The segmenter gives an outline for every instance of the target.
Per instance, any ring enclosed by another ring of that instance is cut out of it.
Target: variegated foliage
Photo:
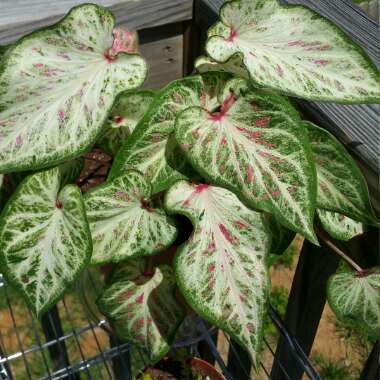
[[[126,91],[120,94],[116,99],[103,130],[100,138],[97,143],[105,152],[113,156],[117,153],[120,148],[131,134],[140,120],[148,110],[154,98],[154,91],[143,90],[141,91]]]
[[[368,190],[366,182],[361,172],[353,159],[335,137],[325,130],[316,126],[309,122],[302,122],[308,133],[309,138],[317,171],[318,188],[317,195],[317,207],[329,211],[333,211],[347,216],[357,221],[369,224],[376,224],[376,220],[373,214],[369,198]]]
[[[360,222],[354,220],[342,214],[334,212],[318,209],[317,214],[323,228],[326,232],[335,239],[340,240],[347,241],[359,235],[363,234],[365,230],[365,226]]]
[[[194,226],[194,230],[189,240],[180,247],[176,255],[174,265],[177,283],[189,304],[204,318],[216,326],[224,330],[248,350],[254,364],[258,366],[263,333],[263,325],[270,285],[266,262],[271,245],[270,234],[263,214],[251,210],[244,206],[233,193],[225,189],[204,184],[190,184],[184,181],[180,181],[168,190],[165,200],[165,205],[168,212],[182,214],[189,217]]]
[[[194,65],[196,70],[200,73],[204,73],[212,71],[225,72],[230,73],[236,76],[241,77],[245,79],[249,79],[249,75],[239,55],[233,55],[230,59],[223,63],[217,62],[206,56],[201,56],[197,58]]]
[[[213,73],[209,73],[202,77],[198,76],[190,77],[175,81],[159,92],[152,103],[149,111],[140,122],[130,137],[118,153],[110,173],[110,179],[120,175],[127,169],[136,169],[143,173],[152,184],[154,193],[161,191],[169,187],[180,178],[186,178],[182,173],[185,168],[186,162],[181,155],[176,157],[177,165],[171,166],[168,160],[168,156],[174,147],[168,145],[169,138],[173,133],[176,116],[187,107],[197,105],[211,110],[218,106],[216,95],[220,86],[226,81],[226,75]]]
[[[189,162],[208,180],[234,191],[249,206],[275,214],[278,221],[293,231],[299,232],[312,241],[316,241],[313,225],[316,191],[316,176],[306,132],[300,124],[297,113],[284,98],[266,91],[250,90],[245,79],[231,79],[219,95],[222,104],[220,111],[212,113],[200,107],[189,107],[177,117],[175,136]]]
[[[166,265],[161,265],[155,268],[150,272],[146,270],[145,259],[136,259],[121,264],[114,272],[99,300],[98,305],[101,311],[111,322],[113,329],[119,337],[136,344],[138,348],[143,349],[150,362],[155,363],[168,353],[177,330],[185,315],[184,311],[176,299],[174,294],[176,285],[174,275],[171,268]]]
[[[374,268],[364,273],[355,272],[350,269],[347,264],[342,264],[338,270],[338,272],[329,279],[327,289],[327,296],[329,304],[337,316],[354,327],[355,326],[369,334],[375,339],[378,339],[380,335],[380,267]]]
[[[92,249],[91,239],[80,189],[76,186],[68,184],[78,175],[77,167],[73,169],[72,164],[65,165],[37,173],[27,177],[20,185],[6,205],[0,217],[0,257],[2,272],[23,294],[36,315],[40,316],[52,306],[63,294],[68,286],[73,284],[78,275],[90,260]]]
[[[309,99],[349,103],[363,103],[380,102],[380,79],[378,71],[365,52],[331,22],[313,11],[301,5],[280,5],[277,0],[234,0],[225,2],[220,11],[220,21],[209,30],[206,50],[212,59],[219,62],[225,62],[234,55],[240,55],[254,83],[260,86],[273,88],[287,94]]]
[[[162,209],[154,208],[151,204],[151,186],[141,173],[129,169],[125,174],[86,193],[84,197],[86,209],[93,241],[93,247],[92,264],[102,264],[110,262],[118,262],[128,258],[154,254],[168,247],[176,238],[177,230],[173,222]]]
[[[146,75],[147,67],[143,58],[139,54],[125,52],[128,41],[120,37],[121,31],[114,28],[114,19],[111,13],[104,8],[91,4],[86,4],[72,9],[66,17],[55,25],[35,32],[23,38],[6,51],[0,66],[0,172],[30,170],[50,166],[75,156],[89,148],[96,140],[117,94],[124,90],[136,88],[142,84]]]

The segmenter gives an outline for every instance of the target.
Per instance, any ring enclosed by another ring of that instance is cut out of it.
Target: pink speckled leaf
[[[270,286],[266,263],[271,244],[271,233],[263,215],[245,207],[233,193],[223,188],[201,184],[197,185],[179,181],[166,194],[165,205],[168,212],[182,214],[190,218],[195,228],[189,240],[180,247],[175,259],[174,266],[178,285],[187,301],[202,317],[228,333],[248,351],[254,364],[258,366],[263,333],[263,323]]]
[[[324,210],[336,212],[347,216],[357,221],[367,224],[377,224],[378,222],[374,216],[370,201],[367,184],[363,175],[354,160],[337,139],[332,134],[310,122],[301,122],[308,134],[311,146],[317,173],[318,190],[317,193],[317,207]]]
[[[200,107],[190,107],[180,114],[176,123],[176,139],[184,151],[186,157],[196,170],[212,183],[216,183],[233,191],[249,206],[274,214],[277,220],[289,229],[302,234],[312,241],[316,242],[313,226],[316,194],[316,175],[305,130],[301,125],[297,113],[285,99],[268,91],[250,90],[246,81],[242,79],[234,79],[226,83],[219,96],[222,105],[219,111],[211,113]]]
[[[168,353],[176,332],[185,315],[184,311],[174,296],[175,286],[175,279],[171,268],[166,265],[161,265],[153,269],[151,273],[146,270],[146,261],[137,259],[132,261],[127,261],[116,268],[98,302],[99,308],[110,320],[117,336],[124,340],[131,342],[144,351],[151,363],[155,363]]]
[[[176,117],[185,109],[192,106],[200,106],[210,110],[214,109],[219,105],[217,97],[220,87],[224,85],[229,76],[224,73],[209,73],[188,77],[174,81],[157,93],[148,111],[137,125],[130,137],[121,148],[116,156],[108,178],[113,178],[122,174],[127,169],[135,169],[143,173],[152,184],[154,193],[164,190],[180,179],[187,178],[184,174],[186,162],[181,154],[176,156],[177,164],[173,166],[168,158],[172,149],[170,137],[174,131]]]
[[[116,44],[115,36],[119,35],[120,31],[114,29],[114,18],[108,10],[93,4],[86,4],[72,9],[65,18],[53,26],[33,33],[23,38],[8,49],[0,65],[0,172],[31,170],[54,165],[78,155],[94,144],[116,96],[123,90],[136,88],[142,84],[146,76],[147,66],[143,58],[136,54],[125,53],[127,49],[123,43]]]
[[[363,234],[365,231],[365,227],[363,223],[359,222],[339,213],[324,210],[320,209],[317,209],[318,218],[324,230],[331,236],[335,239],[338,240],[348,241],[356,236]]]
[[[330,21],[302,5],[281,5],[275,0],[234,0],[225,2],[220,11],[220,21],[209,30],[206,50],[212,59],[219,62],[225,62],[235,55],[240,55],[253,81],[258,85],[272,88],[287,94],[308,99],[349,103],[380,103],[380,77],[378,71],[364,51]]]
[[[153,91],[145,90],[133,91],[125,91],[118,96],[114,104],[106,122],[103,128],[101,136],[97,143],[103,151],[113,156],[116,155],[121,146],[124,144],[144,115],[149,109],[155,95]]]
[[[152,255],[169,247],[177,237],[177,230],[175,224],[165,213],[163,209],[153,207],[151,200],[152,188],[150,184],[141,173],[133,170],[127,170],[123,175],[105,183],[86,193],[84,197],[87,214],[93,241],[93,247],[92,264],[102,264],[112,262],[118,262],[133,257]]]
[[[51,308],[63,295],[69,286],[73,285],[81,272],[89,263],[92,251],[91,237],[81,192],[77,186],[71,184],[79,174],[82,164],[78,161],[73,161],[54,168],[34,173],[23,180],[6,204],[0,216],[0,267],[2,272],[6,277],[22,294],[33,312],[39,317]]]

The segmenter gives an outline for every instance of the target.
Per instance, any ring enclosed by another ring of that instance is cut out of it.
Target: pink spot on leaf
[[[207,184],[200,184],[198,185],[197,185],[194,191],[194,192],[199,194],[200,193],[202,192],[210,186]]]
[[[226,114],[227,114],[229,110],[237,100],[238,99],[232,92],[223,102],[223,104],[222,104],[219,112],[217,112],[210,114],[210,119],[215,122],[221,121]]]
[[[138,297],[136,299],[136,303],[138,304],[142,304],[144,300],[144,293],[143,293]]]
[[[15,146],[20,146],[22,143],[22,139],[21,135],[18,135],[16,138],[15,144],[17,145]]]
[[[119,116],[115,116],[114,119],[114,120],[116,124],[120,124],[122,123],[124,119],[123,117],[118,115]]]
[[[284,73],[284,71],[282,67],[283,66],[281,66],[278,64],[277,63],[276,70],[277,74],[281,77],[283,77]]]
[[[247,181],[248,183],[252,183],[254,180],[253,168],[252,167],[250,164],[248,164],[247,169]]]
[[[261,117],[263,118],[259,118],[255,120],[255,126],[260,127],[267,127],[269,125],[270,121],[270,117]]]
[[[235,222],[239,229],[243,229],[248,227],[246,224],[238,220]]]
[[[322,59],[318,60],[314,60],[313,62],[317,65],[324,66],[328,64],[330,62],[327,60]]]
[[[66,114],[62,111],[59,111],[58,114],[60,120],[62,121],[64,119],[65,115]]]
[[[225,40],[228,42],[233,42],[234,40],[237,36],[237,31],[233,29],[231,29],[229,37]]]
[[[233,243],[234,242],[232,237],[231,237],[230,233],[227,229],[224,224],[219,224],[219,228],[225,238],[225,239],[231,243]]]

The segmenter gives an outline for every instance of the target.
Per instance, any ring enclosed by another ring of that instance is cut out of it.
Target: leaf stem
[[[341,250],[333,244],[329,238],[327,237],[325,232],[318,228],[316,228],[316,230],[318,237],[320,237],[324,244],[333,251],[341,257],[349,264],[358,272],[360,273],[364,273],[366,271],[362,268],[352,259]]]

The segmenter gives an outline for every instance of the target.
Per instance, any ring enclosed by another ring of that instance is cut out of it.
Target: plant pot
[[[196,379],[200,375],[202,380],[225,380],[225,377],[219,372],[209,363],[199,358],[193,357],[186,359],[187,373],[187,377],[182,374],[177,362],[170,357],[162,360],[154,367],[146,369],[143,376],[142,374],[138,379],[144,379],[144,376],[149,375],[152,380],[171,380]]]
[[[208,376],[211,380],[225,380],[225,377],[219,372],[209,363],[199,358],[191,358],[191,366],[194,371],[195,374],[204,376],[204,377]]]

